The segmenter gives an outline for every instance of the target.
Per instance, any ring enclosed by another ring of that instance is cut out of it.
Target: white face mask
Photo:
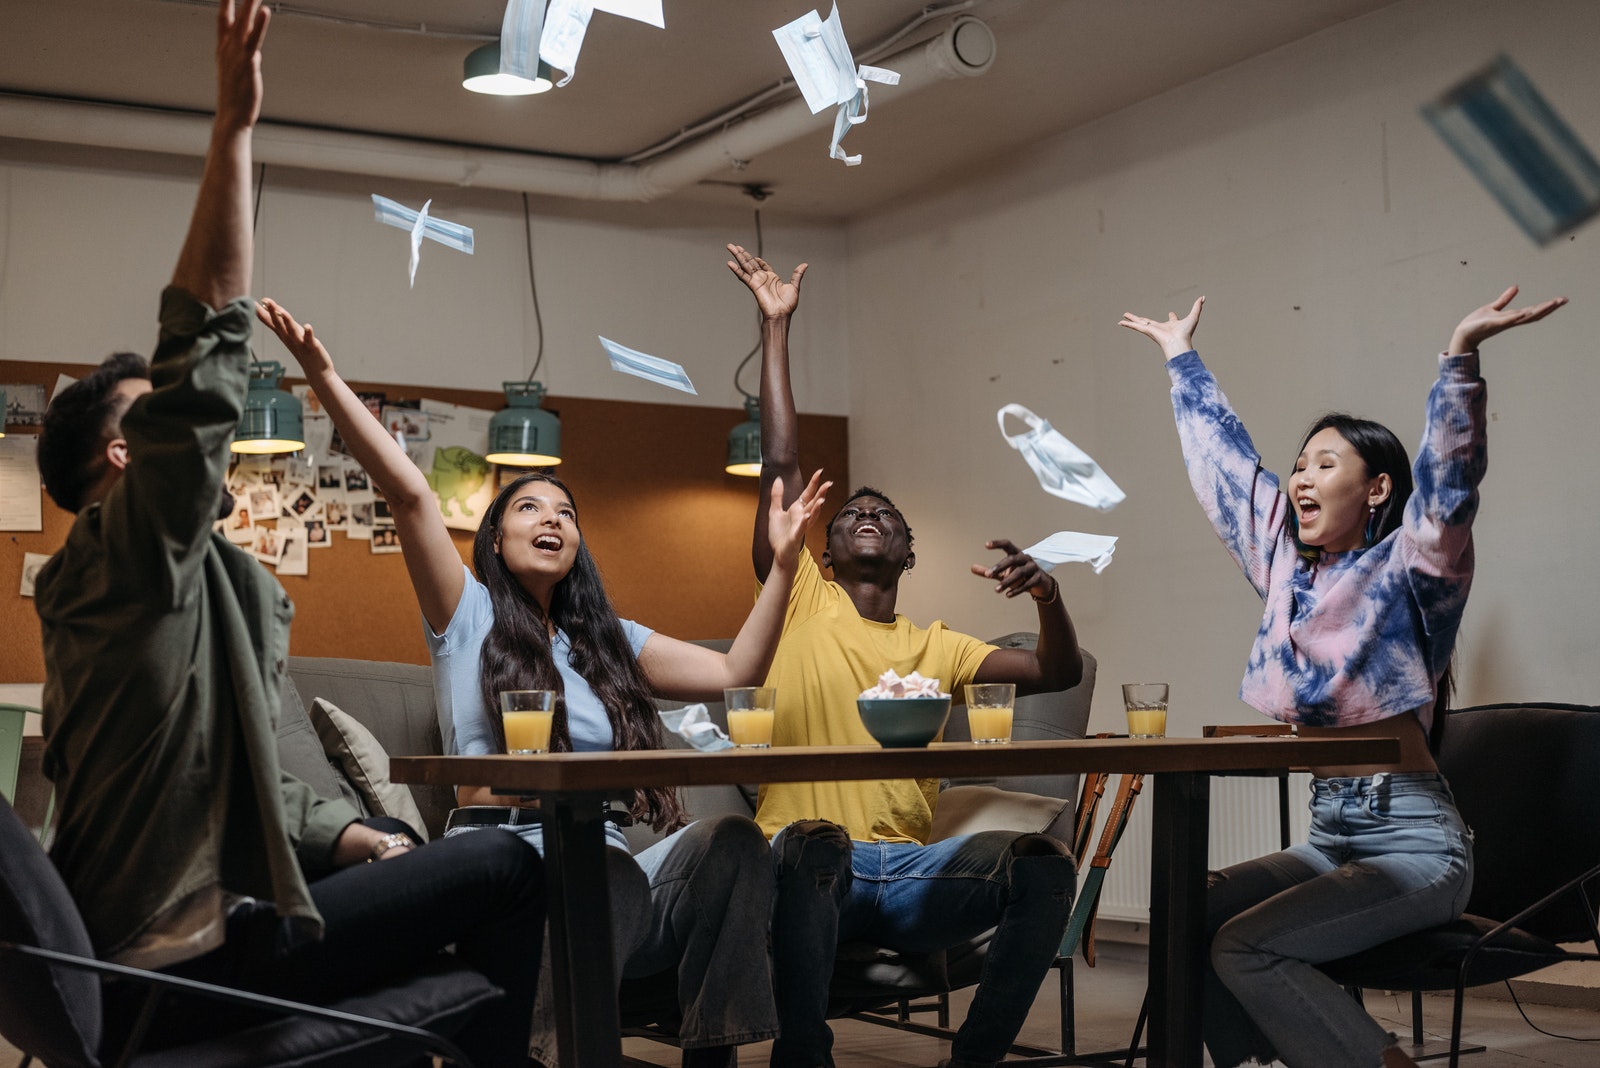
[[[1109,511],[1125,499],[1125,493],[1100,468],[1094,460],[1034,413],[1019,404],[1009,404],[998,410],[997,420],[1007,443],[1019,451],[1035,474],[1042,488],[1050,494],[1103,511]],[[1005,418],[1008,414],[1025,422],[1031,429],[1019,434],[1006,433]]]

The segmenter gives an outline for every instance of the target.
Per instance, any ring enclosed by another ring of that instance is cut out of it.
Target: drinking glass
[[[552,690],[516,690],[500,692],[501,712],[508,754],[517,755],[533,755],[549,752],[556,693]]]
[[[965,691],[970,738],[975,744],[1006,744],[1011,741],[1015,692],[1015,685],[1010,683],[966,684]]]
[[[1169,686],[1165,683],[1141,683],[1122,685],[1128,724],[1128,732],[1131,738],[1160,738],[1165,736]]]
[[[729,738],[737,748],[769,749],[772,741],[776,687],[737,687],[724,689]]]

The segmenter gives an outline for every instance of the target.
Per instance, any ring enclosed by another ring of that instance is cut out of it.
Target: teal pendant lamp
[[[231,447],[234,453],[253,455],[295,453],[305,447],[301,401],[290,393],[279,388],[285,368],[278,361],[253,361],[250,370],[250,380],[242,414]]]
[[[495,414],[491,419],[489,430],[489,450],[485,458],[492,463],[522,467],[543,467],[561,464],[561,426],[557,415],[541,406],[546,390],[540,382],[530,381],[506,381],[503,386],[508,406]]]
[[[534,267],[531,227],[531,210],[528,194],[522,194],[524,212],[525,246],[532,302],[538,331],[537,352],[533,367],[525,381],[509,381],[502,383],[508,406],[492,416],[489,427],[487,460],[497,464],[520,467],[547,467],[561,464],[561,425],[557,414],[542,407],[546,391],[544,385],[534,378],[542,362],[544,338]]]
[[[501,72],[501,49],[498,41],[480,47],[469,53],[464,62],[463,87],[479,94],[506,96],[521,96],[541,94],[555,87],[554,71],[542,60],[538,62],[535,79],[531,80],[512,74]]]
[[[725,471],[729,474],[740,476],[759,477],[762,468],[761,449],[761,432],[759,398],[754,396],[746,396],[744,403],[747,420],[728,432]]]

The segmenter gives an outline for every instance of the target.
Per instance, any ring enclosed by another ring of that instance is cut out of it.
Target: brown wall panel
[[[561,416],[565,462],[556,471],[574,492],[582,529],[619,613],[675,637],[687,639],[732,636],[746,615],[754,589],[749,543],[756,511],[756,480],[725,475],[722,468],[726,432],[743,419],[742,410],[552,397],[545,404]],[[280,579],[298,608],[290,643],[293,654],[427,663],[420,619],[400,555],[371,555],[368,544],[335,533],[331,548],[310,551],[308,575]],[[71,519],[45,499],[43,532],[0,534],[0,602],[7,605],[0,649],[0,682],[40,682],[44,675],[38,626],[31,600],[17,597],[23,552],[53,553],[64,540]],[[821,467],[837,484],[823,513],[830,516],[848,485],[847,420],[832,416],[801,416],[805,468]],[[384,383],[351,383],[358,389],[380,389],[392,400],[423,397],[490,410],[503,407],[503,396],[487,391],[407,387]],[[0,361],[0,381],[52,385],[58,374],[83,375],[89,366]],[[471,535],[462,531],[455,536],[463,558],[470,561]],[[821,526],[809,538],[814,550],[822,549]]]

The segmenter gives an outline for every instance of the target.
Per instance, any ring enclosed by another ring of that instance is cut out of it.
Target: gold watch
[[[373,847],[367,861],[369,863],[379,860],[391,850],[398,847],[415,848],[416,844],[409,835],[398,832],[383,835]]]

